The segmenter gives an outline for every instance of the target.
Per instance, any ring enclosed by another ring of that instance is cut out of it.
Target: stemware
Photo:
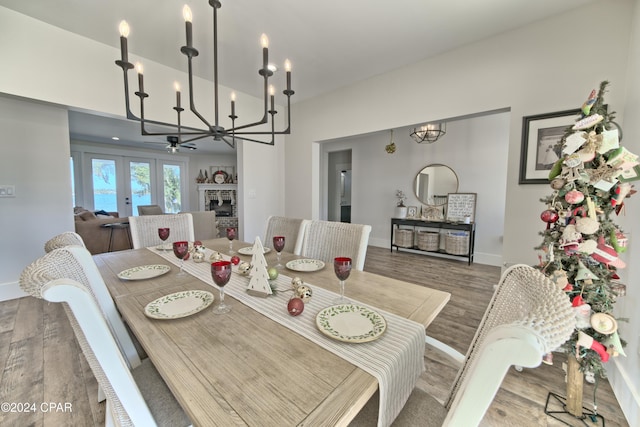
[[[175,256],[180,259],[180,270],[176,276],[185,276],[187,273],[183,271],[184,258],[188,252],[188,241],[178,241],[173,243],[173,251]]]
[[[233,241],[236,237],[236,228],[232,227],[228,227],[227,229],[226,227],[226,237],[228,238],[229,242],[229,253],[232,254],[234,253],[233,246]]]
[[[221,314],[228,313],[232,308],[224,303],[224,287],[228,282],[230,278],[232,270],[231,263],[230,261],[216,261],[211,264],[211,273],[214,283],[219,287],[220,293],[220,303],[212,310],[216,314]]]
[[[345,280],[349,277],[352,266],[352,259],[347,257],[336,257],[334,260],[334,271],[336,275],[340,282],[340,297],[333,300],[333,304],[345,304],[351,302],[344,297],[345,284]]]
[[[277,253],[277,263],[275,267],[278,268],[282,268],[281,259],[281,253],[284,248],[285,244],[285,237],[283,236],[274,236],[273,239],[273,244],[274,248]]]
[[[168,238],[170,234],[170,228],[158,228],[158,235],[162,242],[161,245],[156,248],[159,250],[167,250],[166,243],[165,243]]]

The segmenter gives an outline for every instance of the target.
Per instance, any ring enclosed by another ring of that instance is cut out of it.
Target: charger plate
[[[167,273],[172,269],[167,265],[158,264],[154,265],[147,265],[139,266],[128,269],[121,272],[117,275],[119,279],[126,280],[141,280],[148,279],[160,276]]]
[[[237,252],[243,255],[253,255],[253,246],[247,246],[249,247],[244,247],[237,250]],[[265,254],[270,252],[271,250],[271,248],[267,247],[263,247],[263,253]]]
[[[315,259],[295,259],[297,260],[292,260],[286,263],[286,268],[294,271],[307,272],[311,272],[321,270],[326,265],[323,261]]]
[[[214,300],[213,294],[209,292],[200,290],[190,290],[173,293],[159,298],[149,303],[145,308],[145,315],[151,318],[158,319],[175,319],[185,317],[200,312],[212,304]]]
[[[363,306],[352,304],[341,304],[328,307],[320,311],[316,317],[316,324],[319,330],[324,334],[329,337],[340,341],[352,343],[363,343],[373,341],[379,338],[386,331],[386,321],[383,316],[376,312]]]

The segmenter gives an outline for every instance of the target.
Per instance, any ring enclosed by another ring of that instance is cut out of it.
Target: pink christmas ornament
[[[583,193],[577,190],[573,189],[566,193],[565,198],[566,202],[570,204],[577,204],[581,203],[584,199],[585,197]]]

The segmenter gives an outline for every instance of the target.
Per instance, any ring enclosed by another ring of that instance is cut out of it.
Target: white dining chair
[[[79,234],[71,231],[67,231],[55,236],[46,242],[44,246],[44,249],[47,253],[57,248],[75,245],[79,246],[86,247],[82,238]]]
[[[416,388],[393,425],[398,427],[422,425],[435,426],[478,426],[499,389],[508,370],[512,365],[532,368],[540,365],[544,355],[558,349],[573,333],[575,326],[575,315],[567,295],[542,273],[532,267],[524,265],[514,265],[504,272],[478,328],[444,405],[422,390]],[[378,404],[373,397],[351,423],[352,427],[376,425]]]
[[[303,220],[301,219],[278,216],[270,216],[267,220],[263,243],[265,247],[273,248],[273,236],[285,236],[285,245],[283,251],[293,253],[299,236]]]
[[[91,262],[85,263],[75,270],[71,269],[71,265],[62,264],[50,267],[56,269],[58,275],[63,275],[80,280],[84,280],[92,293],[124,357],[130,367],[135,368],[141,364],[141,359],[135,345],[124,324],[100,273],[92,259]],[[45,252],[49,253],[56,249],[72,246],[76,246],[85,248],[82,240],[80,236],[73,232],[65,232],[50,239],[45,245]]]
[[[88,284],[88,280],[83,273],[95,265],[90,253],[78,245],[53,250],[29,265],[22,273],[19,281],[22,289],[32,296],[52,302],[62,302],[79,345],[100,387],[106,395],[107,401],[105,426],[153,426],[157,425],[176,426],[185,426],[191,423],[148,358],[135,369],[130,370]]]
[[[205,240],[214,239],[219,237],[218,223],[215,211],[194,211],[192,212],[183,212],[192,214],[194,230],[194,238],[198,240]]]
[[[133,249],[157,246],[162,243],[158,235],[158,228],[165,227],[170,227],[170,234],[168,242],[179,241],[187,241],[191,242],[195,241],[193,219],[191,213],[182,213],[180,214],[154,215],[133,216],[129,217],[130,229],[132,241]]]
[[[303,220],[300,230],[300,234],[293,253],[309,258],[318,259],[331,264],[335,257],[352,257],[352,269],[363,271],[364,267],[368,242],[372,226],[367,225],[318,220]]]

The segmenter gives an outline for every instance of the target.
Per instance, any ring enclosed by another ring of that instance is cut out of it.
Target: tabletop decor
[[[264,256],[264,249],[259,237],[256,237],[253,249],[250,274],[251,278],[247,288],[247,292],[249,295],[261,297],[266,297],[273,294],[269,281],[270,277],[266,260]]]

